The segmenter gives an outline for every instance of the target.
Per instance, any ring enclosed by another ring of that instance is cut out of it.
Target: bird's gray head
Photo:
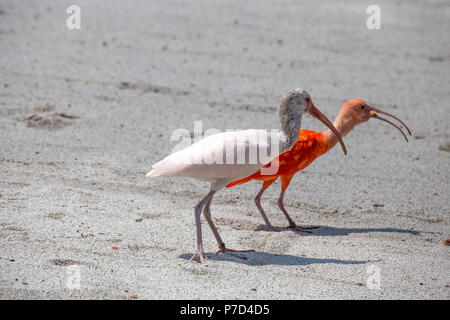
[[[328,118],[314,105],[310,96],[306,91],[299,89],[295,89],[290,91],[281,99],[279,109],[279,115],[283,130],[286,131],[298,131],[300,128],[302,115],[305,111],[322,122],[324,124],[335,134],[339,141],[345,154],[347,154],[346,148],[339,133]]]
[[[293,89],[288,92],[281,98],[279,106],[279,115],[282,125],[289,125],[289,127],[295,127],[300,126],[301,119],[303,112],[307,111],[312,104],[311,96],[304,90],[300,89]]]
[[[281,98],[280,103],[280,112],[282,107],[283,108],[296,110],[300,110],[300,112],[304,112],[309,104],[311,103],[311,98],[309,94],[304,90],[300,89],[297,88],[289,91]]]

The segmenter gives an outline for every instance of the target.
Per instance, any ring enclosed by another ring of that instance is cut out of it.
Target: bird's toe
[[[256,230],[260,231],[271,232],[279,232],[283,230],[277,229],[271,225],[262,226],[262,225]]]
[[[305,226],[291,225],[286,228],[294,231],[298,231],[308,233],[312,233],[311,229],[315,229],[320,227],[316,226]]]
[[[190,259],[190,261],[197,261],[197,258],[199,263],[203,263],[207,261],[208,259],[204,253],[205,252],[196,252]]]

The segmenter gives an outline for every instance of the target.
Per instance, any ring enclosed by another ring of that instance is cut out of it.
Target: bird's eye
[[[306,98],[305,100],[308,104],[310,102],[310,98]]]
[[[362,104],[361,109],[365,109],[365,105],[363,105]]]

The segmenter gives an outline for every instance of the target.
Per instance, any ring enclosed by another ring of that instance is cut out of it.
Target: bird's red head
[[[395,116],[367,104],[364,100],[360,99],[351,99],[346,102],[343,106],[341,110],[341,116],[351,119],[355,125],[365,122],[372,118],[384,121],[390,124],[400,131],[406,140],[408,142],[407,136],[399,126],[393,123],[389,120],[381,117],[379,114],[383,114],[393,118],[399,122],[408,132],[411,136],[411,132],[407,125],[401,120]]]

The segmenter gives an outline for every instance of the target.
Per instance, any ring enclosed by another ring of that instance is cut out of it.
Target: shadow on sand
[[[226,261],[244,264],[251,266],[281,265],[290,266],[305,266],[315,264],[342,264],[346,265],[357,264],[364,264],[370,261],[345,260],[331,259],[324,259],[301,257],[291,255],[279,254],[275,254],[264,252],[255,251],[243,254],[247,259],[241,259],[228,254],[217,254],[207,253],[206,255],[209,260],[216,261]],[[188,260],[192,257],[192,253],[186,253],[178,256],[183,259]]]
[[[430,233],[428,232],[418,231],[405,229],[389,228],[338,228],[327,226],[313,226],[317,228],[310,229],[311,233],[307,233],[299,231],[294,231],[285,227],[274,227],[285,232],[295,232],[303,235],[310,236],[341,236],[348,235],[354,233],[364,233],[379,232],[398,233],[409,234],[418,236],[422,233]],[[265,225],[259,225],[255,231],[262,231],[265,229]]]
[[[216,254],[208,253],[206,254],[208,259],[214,261],[227,261],[244,264],[251,266],[279,265],[292,266],[303,266],[315,264],[335,264],[350,265],[370,263],[375,261],[363,260],[350,260],[326,259],[299,257],[291,255],[279,254],[275,254],[264,252],[255,251],[242,254],[248,259],[240,259],[228,254]],[[422,233],[432,233],[430,232],[418,231],[405,229],[389,228],[338,228],[327,226],[315,226],[315,229],[311,229],[311,233],[306,233],[298,231],[293,231],[284,227],[275,227],[276,229],[280,229],[284,232],[294,232],[304,236],[343,236],[355,233],[360,233],[383,232],[408,234],[418,236]],[[185,253],[179,256],[179,257],[186,260],[190,259],[193,253]],[[254,231],[261,231],[265,229],[265,225],[261,225]]]

